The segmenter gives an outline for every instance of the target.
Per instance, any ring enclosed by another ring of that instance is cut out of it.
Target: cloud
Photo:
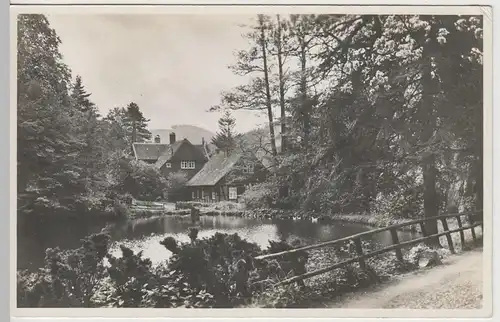
[[[234,62],[233,51],[249,46],[247,40],[240,35],[245,31],[237,25],[250,19],[250,16],[226,15],[99,15],[77,14],[75,15],[48,15],[49,21],[62,40],[61,50],[65,61],[73,71],[73,75],[81,75],[86,88],[92,93],[92,98],[103,114],[115,106],[123,106],[132,101],[138,103],[147,118],[151,119],[150,128],[168,128],[176,124],[191,124],[215,131],[220,114],[205,112],[210,106],[219,103],[220,92],[247,81],[232,74],[227,66]],[[264,121],[254,113],[242,112],[236,114],[238,131],[247,131]]]

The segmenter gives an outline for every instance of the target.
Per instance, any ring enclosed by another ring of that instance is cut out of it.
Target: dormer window
[[[254,165],[252,164],[247,164],[245,165],[244,165],[243,169],[243,173],[247,174],[251,174],[254,173]]]
[[[195,161],[181,161],[181,169],[195,169],[195,165],[196,167]]]

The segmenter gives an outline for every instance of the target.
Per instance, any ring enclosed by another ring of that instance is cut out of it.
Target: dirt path
[[[442,266],[426,269],[399,277],[389,284],[383,284],[373,289],[363,292],[355,293],[332,305],[332,307],[343,308],[395,308],[418,309],[451,309],[482,308],[482,303],[483,281],[482,282],[483,264],[482,249],[476,249],[459,255],[450,256],[444,260]]]

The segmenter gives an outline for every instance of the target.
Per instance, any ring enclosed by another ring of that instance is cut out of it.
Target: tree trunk
[[[279,92],[281,119],[281,153],[285,152],[287,148],[286,126],[285,103],[285,79],[284,81],[283,67],[284,66],[283,57],[282,28],[279,14],[277,16],[277,54],[278,64],[279,88]]]
[[[264,21],[262,15],[259,15],[259,22],[261,34],[261,39],[260,39],[263,61],[264,76],[266,96],[266,104],[268,115],[269,126],[271,145],[273,156],[277,156],[277,151],[275,138],[274,125],[272,106],[271,96],[270,89],[269,75],[267,57],[266,41]]]
[[[309,145],[310,125],[310,108],[307,95],[307,86],[306,67],[307,69],[306,44],[303,35],[300,40],[301,52],[300,51],[301,74],[300,82],[301,104],[301,114],[303,125],[303,147],[307,150]]]
[[[282,27],[279,14],[277,16],[277,44],[276,42],[277,50],[278,67],[279,87],[279,99],[280,103],[281,123],[281,153],[287,152],[287,138],[286,123],[285,100],[285,83],[283,69],[284,64],[283,57],[282,29]],[[283,184],[279,190],[279,194],[280,198],[284,198],[288,197],[289,193],[289,188],[287,184]]]
[[[436,189],[436,174],[437,170],[435,167],[435,156],[431,154],[431,155],[425,157],[422,163],[423,176],[424,194],[424,216],[427,218],[434,217],[438,215],[438,197]],[[438,232],[437,220],[434,219],[426,222],[425,226],[427,235],[431,235],[439,233]],[[425,243],[429,246],[434,247],[441,247],[439,242],[439,238],[431,238]]]
[[[423,174],[424,202],[424,217],[428,218],[437,216],[439,207],[436,186],[437,169],[435,165],[436,159],[432,151],[428,151],[426,155],[422,158],[422,162],[421,166]],[[422,98],[420,108],[427,111],[422,122],[423,129],[422,130],[421,142],[426,143],[430,141],[434,133],[436,125],[436,118],[434,108],[434,102],[432,94],[432,81],[430,60],[423,63],[422,70]],[[426,221],[425,226],[426,232],[429,236],[438,233],[437,219]],[[431,238],[426,241],[426,244],[431,247],[440,247],[439,238]],[[423,58],[425,59],[429,58],[428,51],[429,44],[425,44]]]
[[[135,143],[137,140],[137,128],[136,121],[133,121],[132,124],[132,143]]]

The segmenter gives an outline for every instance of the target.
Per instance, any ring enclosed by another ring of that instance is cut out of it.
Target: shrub
[[[122,194],[129,194],[135,198],[140,200],[153,201],[164,198],[163,197],[164,192],[167,187],[166,181],[159,169],[153,165],[148,164],[141,161],[126,159],[122,159],[118,164],[116,184],[112,188]]]
[[[247,208],[251,209],[268,208],[272,207],[278,198],[278,194],[277,190],[273,184],[267,182],[254,185],[245,191],[242,196],[242,201]]]
[[[186,185],[188,181],[188,178],[185,172],[177,172],[169,174],[166,180],[166,187],[167,197],[169,201],[174,202],[182,200],[186,200],[185,199],[187,192]]]
[[[237,234],[231,235],[216,233],[214,236],[184,244],[175,243],[171,240],[165,240],[161,243],[170,250],[174,250],[174,255],[169,259],[168,268],[172,271],[177,271],[182,273],[191,289],[198,293],[202,291],[213,295],[216,307],[231,307],[251,295],[246,284],[250,272],[253,268],[252,257],[260,253],[260,248],[255,244],[244,241]]]
[[[411,186],[404,189],[384,195],[379,195],[372,203],[371,209],[375,213],[379,214],[381,217],[393,219],[404,218],[415,218],[419,216],[423,213],[423,204],[421,201],[423,198],[423,193],[422,186]]]
[[[82,240],[82,246],[76,250],[62,251],[57,248],[46,250],[45,267],[34,273],[30,274],[22,271],[18,273],[18,305],[22,307],[90,307],[94,306],[93,296],[98,288],[105,275],[103,260],[109,249],[109,236],[101,233],[92,235]]]
[[[190,288],[183,273],[179,271],[167,269],[163,264],[156,267],[152,267],[151,261],[142,257],[142,251],[136,254],[127,247],[121,246],[122,257],[118,258],[109,255],[110,266],[108,269],[112,291],[106,299],[106,303],[110,304],[114,307],[152,307],[161,308],[184,307],[211,307],[213,296],[203,291],[196,291]]]

